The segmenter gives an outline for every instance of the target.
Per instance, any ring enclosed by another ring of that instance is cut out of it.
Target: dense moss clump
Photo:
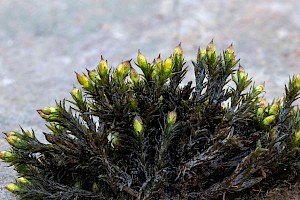
[[[292,77],[285,88],[285,96],[268,104],[262,96],[264,85],[255,86],[235,57],[232,45],[219,55],[212,41],[204,51],[198,50],[197,59],[193,62],[195,74],[195,88],[190,81],[183,86],[182,81],[187,71],[183,56],[183,51],[180,45],[176,47],[172,55],[164,60],[159,56],[150,64],[139,50],[135,65],[142,71],[141,75],[131,66],[132,60],[124,61],[114,70],[109,68],[107,62],[102,57],[97,69],[87,70],[87,74],[76,74],[82,89],[74,88],[71,94],[72,100],[58,101],[56,107],[46,107],[37,111],[47,123],[48,132],[43,134],[49,143],[44,144],[37,140],[33,131],[8,132],[4,134],[11,147],[10,151],[2,151],[0,155],[1,159],[13,165],[19,176],[15,182],[6,186],[8,190],[16,194],[21,199],[193,199],[248,198],[259,190],[265,192],[283,182],[297,182],[299,171],[300,108],[291,105],[300,95],[300,75]]]

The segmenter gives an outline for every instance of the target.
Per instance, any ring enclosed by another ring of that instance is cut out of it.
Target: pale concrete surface
[[[82,72],[87,68],[95,67],[101,54],[108,60],[110,65],[115,67],[120,61],[132,58],[136,59],[137,49],[141,49],[144,55],[151,61],[160,52],[164,58],[170,55],[177,44],[181,41],[185,52],[185,57],[191,67],[190,59],[194,59],[199,45],[204,48],[213,37],[219,53],[231,43],[234,44],[237,56],[248,73],[259,84],[266,81],[267,99],[281,96],[290,75],[300,73],[300,1],[296,0],[254,0],[250,1],[238,0],[200,0],[164,0],[160,1],[146,0],[104,0],[100,1],[90,0],[80,1],[64,0],[33,1],[0,0],[0,131],[5,132],[19,129],[19,124],[26,129],[33,128],[38,134],[46,130],[43,120],[39,118],[35,110],[42,107],[55,104],[55,99],[59,100],[65,97],[69,97],[68,93],[76,82],[74,71]],[[11,199],[15,198],[4,190],[3,186],[14,180],[15,174],[11,168],[7,168],[4,163],[0,161],[0,199]],[[8,145],[0,137],[0,150],[8,149]],[[187,80],[193,79],[193,72],[191,68],[187,76]]]

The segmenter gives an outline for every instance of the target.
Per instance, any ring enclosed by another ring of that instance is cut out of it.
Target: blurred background
[[[83,72],[87,68],[94,68],[99,61],[101,53],[108,61],[110,66],[116,67],[120,62],[131,58],[135,59],[139,48],[150,62],[161,52],[163,59],[169,56],[177,44],[181,41],[187,63],[191,67],[185,81],[193,80],[193,72],[190,61],[195,59],[198,46],[204,49],[212,37],[219,53],[233,43],[237,58],[241,58],[241,64],[257,84],[266,83],[266,98],[270,100],[283,95],[284,84],[288,82],[289,76],[300,73],[300,0],[254,0],[250,1],[238,0],[162,0],[158,1],[150,0],[64,0],[33,0],[29,1],[7,0],[0,0],[0,132],[19,131],[20,124],[24,129],[33,129],[39,134],[46,130],[44,123],[35,110],[47,106],[55,106],[55,100],[70,98],[69,93],[77,83],[74,71]],[[13,170],[0,161],[0,199],[14,199],[5,191],[4,186],[14,180]],[[0,142],[0,150],[5,150],[9,148],[1,135]]]

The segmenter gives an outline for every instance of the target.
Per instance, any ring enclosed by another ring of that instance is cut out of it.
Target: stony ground
[[[105,0],[99,1],[89,0],[81,1],[64,0],[41,1],[35,0],[30,1],[0,0],[0,130],[4,132],[15,130],[19,130],[19,125],[26,129],[32,128],[41,135],[42,131],[46,131],[45,127],[35,110],[48,105],[54,105],[54,100],[68,97],[68,93],[76,82],[74,71],[82,72],[87,68],[95,67],[101,54],[108,59],[111,66],[115,66],[123,60],[136,57],[139,47],[150,60],[161,53],[163,57],[169,56],[176,45],[181,41],[185,52],[185,56],[188,61],[194,58],[199,44],[203,49],[212,38],[220,51],[233,42],[237,53],[237,57],[241,58],[241,63],[257,83],[265,81],[268,100],[283,95],[283,85],[287,82],[290,75],[300,73],[300,0],[254,0],[250,1],[238,0],[204,0],[200,1],[190,0]],[[15,199],[4,190],[3,186],[14,180],[15,172],[0,161],[0,199]],[[4,150],[8,147],[1,136],[0,141],[0,150]],[[187,76],[187,80],[193,79],[192,69]],[[290,199],[299,197],[299,193],[295,193]]]

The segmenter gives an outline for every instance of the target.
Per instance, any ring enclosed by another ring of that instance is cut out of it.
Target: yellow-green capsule
[[[232,60],[233,62],[234,58],[234,52],[235,52],[232,44],[226,49],[225,54],[225,59],[228,60]]]
[[[146,57],[143,55],[142,54],[140,50],[138,50],[137,62],[140,67],[142,67],[142,69],[144,69],[148,67],[148,63]]]
[[[130,71],[131,67],[131,61],[132,59],[124,61],[122,63],[124,67],[125,73],[128,73]]]
[[[131,66],[130,73],[130,78],[134,84],[137,84],[139,81],[139,75],[137,71],[132,67]]]
[[[264,89],[265,88],[265,84],[261,84],[261,85],[256,86],[254,90],[254,93],[257,95],[261,93]]]
[[[203,59],[206,54],[206,49],[205,49],[201,51],[200,46],[198,49],[197,57],[197,61],[198,63]]]
[[[275,119],[275,115],[271,115],[267,117],[263,120],[263,125],[267,125],[266,126],[271,124]]]
[[[280,103],[281,102],[277,101],[273,103],[270,108],[268,114],[271,115],[276,115],[278,112],[280,107]]]
[[[71,95],[75,101],[82,101],[82,95],[81,91],[77,88],[76,87],[72,90]]]
[[[6,162],[11,162],[14,158],[14,156],[12,152],[6,151],[1,151],[0,154],[0,159]]]
[[[20,191],[20,189],[18,185],[14,183],[11,183],[5,186],[5,188],[9,191],[13,193],[16,192]]]
[[[266,99],[262,99],[259,104],[260,107],[265,109],[265,107],[266,109],[268,105]]]
[[[161,57],[160,53],[157,58],[155,60],[155,64],[157,65],[161,65],[163,61],[161,58]]]
[[[20,177],[15,180],[18,180],[16,181],[20,183],[27,184],[31,182],[27,179],[23,177]]]
[[[57,112],[57,109],[56,108],[47,106],[48,107],[45,107],[39,110],[42,112],[42,113],[47,115],[52,114]]]
[[[247,78],[247,76],[244,69],[240,64],[237,72],[238,81],[240,82],[244,82]]]
[[[170,71],[171,73],[172,67],[172,57],[171,56],[165,60],[163,65],[164,67],[164,73],[165,75],[169,75]]]
[[[206,49],[207,54],[208,53],[215,53],[216,52],[216,48],[213,42],[213,38],[207,46]]]
[[[159,74],[163,73],[163,62],[161,58],[160,57],[160,53],[156,59],[154,59],[153,65],[154,69],[153,74]]]
[[[100,77],[96,70],[97,69],[89,70],[87,69],[88,74],[90,78],[93,82],[99,81],[100,79]]]
[[[167,123],[170,125],[174,125],[176,121],[177,115],[178,114],[174,111],[172,111],[168,113],[167,118]]]
[[[139,136],[140,132],[141,134],[143,130],[143,123],[141,118],[139,117],[141,116],[136,116],[133,121],[134,130]]]
[[[120,64],[116,70],[116,72],[117,78],[121,80],[121,79],[125,78],[128,74],[128,73],[130,70],[131,66],[130,61],[132,60],[127,60],[129,61],[124,61]]]
[[[87,88],[91,86],[91,84],[87,76],[79,74],[80,73],[75,72],[77,77],[78,82],[84,87]]]
[[[44,107],[44,108],[37,110],[38,114],[44,119],[49,119],[51,115],[56,113],[57,111],[57,109],[53,107]]]
[[[295,142],[298,142],[300,139],[300,131],[299,131],[295,133]]]
[[[0,159],[5,160],[5,159],[6,155],[5,157],[6,151],[1,151],[0,154]]]
[[[293,80],[295,87],[300,88],[300,75],[298,75],[294,77],[294,82]]]
[[[22,141],[21,139],[16,136],[10,136],[6,138],[7,142],[12,146],[17,147],[21,145]]]
[[[216,58],[216,48],[213,42],[213,40],[211,40],[211,42],[207,45],[206,49],[207,57],[209,60],[215,60]]]
[[[182,57],[183,55],[183,50],[181,46],[181,43],[179,43],[178,46],[177,45],[173,52],[174,57]]]
[[[99,73],[101,78],[105,77],[108,73],[108,67],[107,60],[104,60],[101,54],[101,59],[98,66]]]

